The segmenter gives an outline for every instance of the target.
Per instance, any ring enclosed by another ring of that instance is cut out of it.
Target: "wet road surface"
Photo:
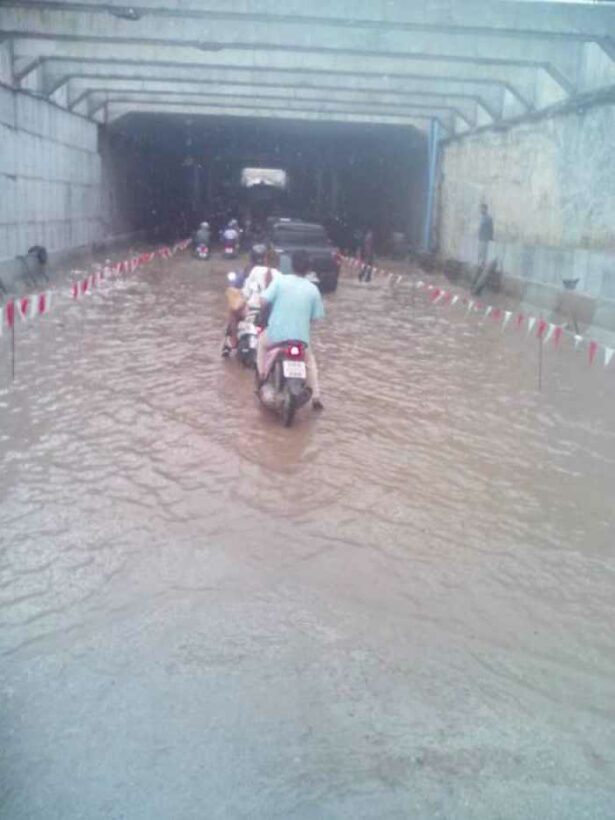
[[[615,379],[574,353],[545,351],[544,390],[536,392],[536,343],[412,296],[408,288],[345,281],[327,303],[328,316],[316,338],[326,413],[317,417],[304,411],[290,432],[256,406],[249,375],[219,358],[224,297],[221,263],[202,264],[185,256],[138,271],[133,277],[19,330],[17,384],[6,388],[7,339],[0,340],[3,385],[0,395],[0,698],[0,816],[16,820],[126,818],[611,818],[615,816],[615,555],[613,512]]]

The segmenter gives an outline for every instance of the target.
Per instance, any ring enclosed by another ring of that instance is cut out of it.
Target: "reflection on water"
[[[317,342],[326,412],[317,418],[304,411],[290,432],[256,405],[251,376],[219,358],[224,301],[222,269],[184,257],[140,271],[136,276],[18,330],[18,381],[8,390],[8,339],[0,340],[3,385],[0,395],[0,615],[5,753],[0,795],[8,817],[201,817],[204,800],[212,817],[432,817],[612,817],[615,813],[615,686],[613,497],[615,380],[570,351],[545,351],[544,391],[536,391],[536,346],[521,335],[435,307],[403,286],[343,284],[332,298]],[[82,768],[84,759],[96,762],[96,776]]]

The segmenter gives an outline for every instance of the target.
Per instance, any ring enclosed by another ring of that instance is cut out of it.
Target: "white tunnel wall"
[[[104,201],[101,185],[101,159],[98,152],[97,124],[63,110],[45,101],[26,94],[0,87],[0,259],[7,260],[24,253],[32,244],[43,244],[51,251],[81,246],[100,239],[105,233]]]

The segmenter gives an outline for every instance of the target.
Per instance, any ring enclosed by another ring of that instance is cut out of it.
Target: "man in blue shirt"
[[[324,308],[320,292],[316,286],[305,278],[310,268],[310,260],[307,252],[299,250],[292,254],[292,274],[276,277],[262,294],[263,307],[271,307],[267,329],[260,334],[257,355],[257,368],[261,379],[264,375],[266,351],[269,346],[279,344],[286,341],[302,341],[306,346],[307,385],[312,388],[312,405],[315,410],[322,410],[323,406],[320,397],[317,365],[310,342],[311,322],[324,317]]]
[[[478,236],[478,268],[472,283],[472,291],[475,295],[479,295],[487,283],[496,264],[494,259],[488,267],[489,247],[494,238],[494,226],[492,217],[489,213],[487,205],[483,203],[480,208],[481,215],[480,220]]]
[[[480,208],[481,215],[480,219],[478,239],[479,243],[478,261],[479,267],[484,268],[487,262],[488,256],[489,244],[494,238],[494,230],[493,219],[489,213],[487,205],[483,203]]]

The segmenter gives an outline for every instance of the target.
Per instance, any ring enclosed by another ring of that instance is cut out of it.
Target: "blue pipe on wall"
[[[440,123],[437,118],[432,118],[430,126],[428,168],[428,186],[426,208],[424,231],[423,245],[425,252],[431,252],[432,246],[433,208],[434,208],[436,176],[439,146],[439,135]]]

